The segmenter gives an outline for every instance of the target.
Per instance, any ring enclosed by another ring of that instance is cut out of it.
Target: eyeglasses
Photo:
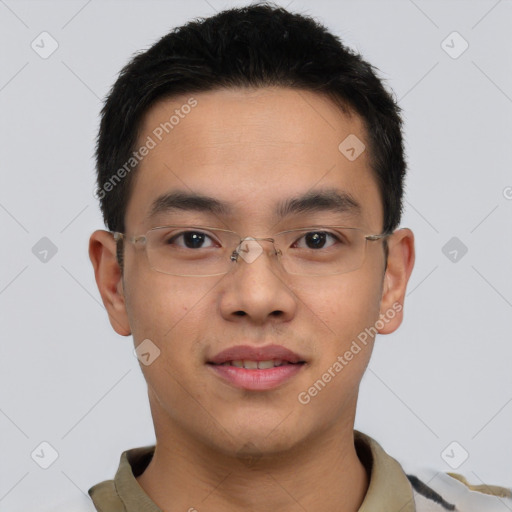
[[[289,274],[307,276],[323,276],[347,273],[362,267],[368,242],[382,240],[392,233],[372,234],[368,235],[358,228],[339,226],[316,226],[288,230],[264,238],[242,237],[233,231],[217,228],[193,226],[173,226],[154,227],[145,234],[131,237],[119,232],[111,232],[117,242],[123,239],[136,245],[143,245],[150,267],[156,271],[166,274],[178,276],[203,277],[227,274],[240,258],[249,264],[255,261],[264,251],[260,242],[270,242],[274,248],[272,254],[276,256],[284,270]]]

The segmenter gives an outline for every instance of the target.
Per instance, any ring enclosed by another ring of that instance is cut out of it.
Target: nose
[[[273,239],[245,237],[233,253],[231,258],[235,265],[223,281],[223,287],[220,300],[220,309],[222,317],[229,321],[248,321],[252,323],[261,325],[267,322],[281,322],[291,320],[296,313],[297,305],[296,297],[287,283],[286,275],[282,270],[276,260],[280,252],[273,246]]]

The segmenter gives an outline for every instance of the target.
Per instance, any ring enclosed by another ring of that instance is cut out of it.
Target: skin
[[[365,328],[371,326],[396,303],[403,304],[408,280],[414,264],[414,234],[404,227],[388,238],[389,254],[386,272],[382,242],[369,242],[363,266],[349,273],[319,278],[292,276],[283,272],[265,242],[265,253],[252,263],[239,262],[227,275],[210,277],[181,277],[162,274],[150,268],[142,248],[126,243],[124,276],[115,260],[115,244],[110,233],[100,230],[91,234],[89,251],[97,284],[114,330],[122,336],[133,335],[135,346],[149,337],[162,353],[150,366],[140,365],[147,383],[157,442],[154,458],[137,481],[154,502],[168,512],[196,509],[221,511],[357,511],[368,488],[368,476],[356,453],[352,436],[359,385],[372,352],[373,339],[305,406],[296,399],[327,371]],[[126,215],[126,233],[137,236],[167,220],[168,216],[147,220],[151,202],[163,192],[179,191],[203,193],[229,203],[234,211],[226,217],[202,212],[181,213],[190,223],[228,228],[244,236],[264,237],[288,228],[319,224],[342,224],[363,228],[368,235],[381,233],[383,222],[382,203],[366,150],[352,163],[337,148],[350,133],[366,143],[365,129],[358,115],[346,116],[328,99],[316,93],[282,88],[221,90],[193,95],[199,104],[142,160],[136,173]],[[282,345],[302,355],[307,363],[300,373],[273,391],[244,391],[222,381],[204,362],[229,346],[244,344],[263,346],[273,343]],[[363,205],[360,217],[321,211],[279,220],[274,213],[277,202],[325,187],[349,192]],[[185,96],[158,102],[145,116],[139,139],[140,143],[189,99]],[[402,322],[403,311],[399,311],[379,331],[382,335],[395,331]]]

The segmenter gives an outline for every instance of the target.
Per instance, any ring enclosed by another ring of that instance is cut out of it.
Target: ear
[[[393,332],[401,325],[403,318],[403,309],[407,284],[413,268],[415,259],[414,236],[413,232],[407,228],[402,228],[394,232],[388,239],[388,258],[386,271],[384,277],[380,309],[380,323],[385,325],[377,331],[381,334],[388,334]]]
[[[104,230],[97,230],[91,236],[89,242],[89,256],[93,266],[97,285],[104,305],[108,313],[110,322],[115,331],[122,336],[127,336],[131,334],[131,330],[128,319],[125,302],[121,270],[117,261],[116,254],[116,243],[111,233]]]

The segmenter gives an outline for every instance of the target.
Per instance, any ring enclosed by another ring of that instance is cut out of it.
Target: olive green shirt
[[[358,456],[366,468],[370,478],[368,490],[359,512],[412,512],[416,511],[413,490],[406,475],[397,461],[385,453],[378,443],[369,437],[356,431],[355,436],[355,444]],[[160,508],[154,503],[137,482],[136,477],[143,473],[151,459],[155,448],[154,445],[126,450],[121,456],[119,467],[114,479],[102,482],[92,487],[89,493],[98,512],[161,512]]]
[[[512,509],[512,491],[508,488],[496,486],[470,484],[462,475],[425,468],[413,474],[406,474],[399,463],[385,452],[377,442],[365,434],[354,431],[356,453],[369,474],[369,487],[358,512],[502,512]],[[72,506],[61,510],[67,512],[161,512],[161,510],[144,491],[135,478],[142,474],[151,460],[156,446],[152,445],[128,450],[122,453],[118,470],[113,480],[107,480],[91,487],[89,491],[92,501],[82,508]]]

